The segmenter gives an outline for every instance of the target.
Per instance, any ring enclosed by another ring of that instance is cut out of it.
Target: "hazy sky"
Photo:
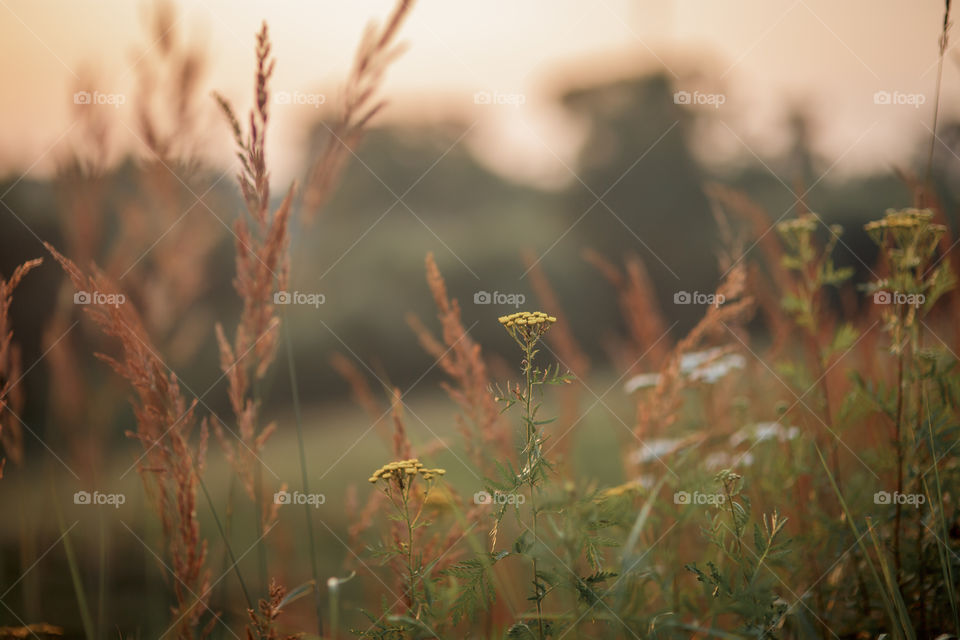
[[[931,119],[942,2],[919,0],[514,0],[419,0],[402,36],[410,48],[390,71],[385,93],[394,101],[387,118],[440,118],[455,114],[473,128],[465,141],[503,169],[545,179],[565,178],[578,138],[578,128],[551,101],[559,86],[589,83],[659,65],[666,68],[681,89],[725,96],[716,112],[722,123],[700,147],[716,159],[733,153],[762,154],[784,143],[783,107],[793,102],[808,105],[818,125],[818,146],[834,166],[833,175],[902,162],[908,136],[927,132]],[[42,177],[67,150],[76,131],[73,93],[78,87],[107,94],[131,92],[141,49],[152,45],[143,21],[150,3],[127,0],[0,0],[0,83],[4,87],[0,111],[0,171]],[[178,30],[203,44],[212,61],[203,86],[221,91],[245,109],[249,104],[253,35],[263,18],[270,23],[277,62],[274,91],[293,95],[324,94],[322,109],[332,108],[366,21],[389,13],[390,0],[260,0],[180,0]],[[284,178],[299,162],[294,150],[316,108],[309,104],[274,105],[276,128],[270,151],[277,175]],[[120,140],[136,148],[134,111],[129,101],[118,108],[102,104]],[[944,74],[943,112],[954,115],[959,56],[950,48]],[[473,96],[479,91],[523,95],[524,104],[476,105]],[[220,158],[227,159],[227,131],[209,128]],[[79,86],[89,69],[96,71],[96,87]],[[877,91],[889,92],[892,104],[876,104]]]

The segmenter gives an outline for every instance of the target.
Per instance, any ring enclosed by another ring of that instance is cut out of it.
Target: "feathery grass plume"
[[[772,336],[771,353],[777,353],[787,345],[790,339],[793,326],[781,312],[779,291],[788,290],[791,283],[790,275],[783,265],[783,250],[774,233],[769,232],[775,223],[767,211],[742,191],[717,184],[710,184],[706,190],[716,211],[731,214],[746,222],[748,226],[748,239],[751,244],[758,247],[763,258],[762,267],[751,261],[748,267],[747,284],[754,297]],[[727,270],[730,266],[723,266],[723,271]]]
[[[94,302],[83,308],[106,335],[118,339],[123,354],[118,358],[96,354],[133,387],[136,394],[134,405],[137,429],[127,435],[141,442],[145,452],[137,466],[150,502],[160,518],[172,570],[176,579],[172,584],[177,604],[171,609],[177,636],[183,640],[207,636],[217,618],[215,613],[207,625],[200,627],[205,608],[210,610],[205,599],[210,589],[210,571],[206,566],[207,542],[201,535],[196,503],[200,475],[204,468],[208,429],[201,423],[199,438],[195,445],[190,442],[196,423],[196,400],[188,404],[181,392],[176,376],[168,371],[153,347],[136,310],[128,303],[106,304]],[[119,294],[114,284],[99,270],[88,276],[50,244],[44,244],[64,270],[77,291],[99,292],[111,296]]]
[[[398,0],[391,14],[382,26],[374,22],[368,25],[356,52],[352,69],[345,88],[342,111],[339,121],[335,124],[319,156],[309,170],[304,189],[304,218],[309,222],[313,219],[332,194],[348,158],[362,138],[369,123],[386,105],[385,101],[377,98],[377,93],[386,71],[390,65],[404,50],[404,46],[395,44],[398,31],[413,7],[414,0]]]
[[[207,58],[200,46],[182,41],[176,7],[170,0],[159,0],[151,9],[146,26],[149,45],[138,52],[136,71],[137,88],[135,110],[139,134],[145,144],[161,162],[178,161],[193,154],[203,132],[199,130],[201,96],[199,86],[207,67]]]
[[[782,264],[782,250],[775,234],[769,233],[774,223],[766,210],[741,191],[721,185],[714,184],[707,187],[707,195],[724,210],[747,222],[751,231],[750,240],[759,247],[767,265],[767,269],[777,289],[783,290],[789,286],[790,282],[789,274]]]
[[[745,250],[748,234],[747,230],[732,224],[729,216],[716,200],[712,200],[710,204],[711,214],[715,221],[719,240],[719,247],[717,251],[718,266],[721,272],[725,273],[745,255]]]
[[[105,271],[122,276],[125,288],[138,294],[141,315],[146,326],[171,363],[185,363],[200,350],[212,313],[198,304],[211,288],[211,280],[205,267],[212,253],[223,239],[223,226],[210,212],[219,206],[214,188],[217,183],[196,156],[208,133],[202,123],[209,105],[200,89],[209,60],[202,46],[184,38],[177,7],[169,0],[159,0],[145,13],[146,41],[138,46],[138,63],[135,68],[136,86],[132,101],[137,125],[136,136],[148,151],[136,171],[136,196],[123,203],[118,216],[120,230]],[[190,214],[189,223],[180,221]]]
[[[931,130],[931,136],[923,185],[931,187],[917,193],[917,205],[921,207],[929,207],[928,203],[923,200],[923,194],[932,192],[932,180],[934,153],[938,139],[937,132],[939,121],[940,104],[944,57],[948,49],[949,39],[949,32],[952,25],[950,20],[951,0],[944,0],[944,11],[941,32],[938,42],[938,57],[937,72],[934,96],[934,110]]]
[[[268,591],[269,595],[268,599],[261,599],[258,603],[258,610],[248,609],[247,613],[251,621],[245,630],[247,640],[296,640],[301,637],[302,633],[290,634],[279,633],[276,622],[286,606],[297,597],[294,593],[289,595],[287,589],[278,583],[275,579],[271,579]]]
[[[206,206],[217,197],[210,192],[209,173],[187,165],[182,156],[201,140],[198,124],[198,84],[206,59],[201,49],[181,42],[178,16],[169,0],[149,4],[147,38],[140,41],[134,93],[129,95],[138,119],[133,136],[147,148],[143,158],[122,169],[113,165],[115,118],[77,104],[77,125],[69,137],[75,142],[58,168],[54,183],[60,212],[56,219],[63,238],[63,252],[80,265],[97,264],[137,302],[140,317],[153,342],[172,366],[187,364],[202,345],[211,312],[198,302],[212,284],[205,266],[212,249],[222,238],[222,226],[206,212],[192,216],[190,221],[179,224],[180,218]],[[73,329],[78,307],[59,303],[44,331],[43,344],[49,371],[50,413],[69,445],[71,467],[94,476],[108,450],[106,429],[124,400],[119,385],[95,383],[86,373],[90,357],[71,348],[71,343],[96,339]],[[82,76],[76,89],[84,90],[102,83]],[[126,188],[116,189],[120,176],[131,182]]]
[[[23,389],[19,385],[22,372],[22,366],[19,348],[13,341],[13,332],[10,311],[14,291],[25,275],[42,263],[42,259],[35,259],[17,266],[7,281],[0,277],[0,450],[18,466],[23,463],[23,437],[19,419],[19,415],[23,407],[24,398]],[[0,457],[0,477],[2,479],[6,458]]]
[[[265,155],[265,141],[268,122],[269,82],[276,61],[270,56],[271,46],[267,25],[263,23],[257,36],[256,53],[255,105],[249,116],[249,130],[245,136],[230,104],[220,96],[216,98],[232,130],[242,166],[237,178],[250,220],[240,216],[234,226],[236,258],[235,290],[244,303],[232,345],[219,323],[216,328],[221,367],[229,383],[229,400],[236,419],[240,444],[235,446],[226,436],[218,422],[214,423],[215,434],[250,498],[260,507],[260,526],[264,528],[276,517],[276,506],[264,500],[267,490],[263,487],[259,453],[277,426],[272,423],[262,429],[258,427],[259,400],[256,396],[256,388],[275,358],[280,321],[274,306],[275,293],[286,289],[289,269],[288,228],[294,189],[292,185],[278,209],[271,215],[269,177]]]
[[[408,315],[408,322],[425,350],[436,359],[439,365],[452,381],[442,383],[442,387],[463,411],[456,419],[468,453],[480,468],[490,470],[491,459],[503,459],[510,455],[511,443],[509,429],[501,419],[499,410],[489,391],[491,383],[479,344],[469,337],[461,321],[460,307],[456,299],[449,298],[445,283],[432,254],[425,256],[427,282],[433,296],[441,326],[441,339],[437,339],[414,315]]]
[[[334,353],[330,359],[331,365],[344,380],[348,383],[353,400],[362,408],[363,408],[371,419],[379,422],[384,415],[383,405],[376,399],[364,375],[350,359],[340,353]]]
[[[109,225],[110,153],[116,121],[101,110],[88,108],[84,105],[74,105],[74,114],[78,125],[72,134],[69,153],[59,162],[53,181],[59,214],[56,218],[65,252],[81,264],[101,263]],[[98,469],[104,455],[106,435],[100,426],[107,420],[85,420],[92,410],[93,397],[104,393],[107,388],[93,389],[83,367],[89,362],[88,354],[78,355],[71,347],[69,340],[62,339],[75,320],[76,306],[69,304],[58,304],[46,326],[43,337],[43,347],[49,367],[48,403],[52,421],[59,425],[70,451],[70,465],[76,469]],[[79,92],[97,84],[92,77],[81,75],[73,89]],[[104,409],[113,405],[98,398],[99,403]],[[66,282],[62,284],[64,291],[73,288]]]
[[[639,395],[637,402],[637,419],[635,433],[642,440],[662,432],[670,427],[677,420],[677,413],[681,405],[681,393],[690,383],[689,378],[681,375],[681,363],[684,355],[696,349],[709,337],[722,337],[738,328],[739,324],[747,320],[754,307],[753,297],[744,295],[746,287],[746,267],[740,262],[727,275],[716,290],[716,297],[724,303],[708,306],[705,315],[684,338],[680,340],[662,365],[658,382],[652,393]],[[713,358],[719,358],[737,348],[733,345],[719,350]]]
[[[632,256],[626,260],[626,273],[622,273],[616,266],[598,252],[587,248],[583,253],[584,260],[599,270],[604,277],[615,287],[624,320],[627,324],[632,342],[633,354],[626,359],[625,365],[638,366],[637,360],[642,354],[646,354],[644,360],[658,366],[669,353],[668,344],[663,339],[667,331],[667,325],[657,302],[652,283],[642,262],[638,257]]]

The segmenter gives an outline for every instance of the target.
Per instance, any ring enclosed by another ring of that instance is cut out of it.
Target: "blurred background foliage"
[[[864,274],[875,250],[860,225],[890,207],[910,205],[912,196],[902,180],[891,172],[838,181],[820,177],[830,166],[810,150],[808,121],[800,111],[791,116],[793,143],[784,157],[750,158],[721,174],[698,161],[691,142],[713,114],[673,103],[674,86],[666,75],[657,74],[567,91],[558,98],[563,107],[588,123],[588,135],[568,185],[551,191],[511,180],[487,169],[458,138],[471,126],[467,121],[374,128],[347,169],[340,186],[316,224],[294,226],[292,290],[323,292],[327,302],[314,312],[291,315],[303,396],[313,401],[342,395],[347,387],[327,361],[333,351],[344,351],[340,338],[364,359],[377,359],[390,383],[402,386],[417,379],[432,363],[405,325],[408,312],[427,319],[433,314],[429,291],[423,282],[423,255],[435,252],[451,293],[461,303],[465,325],[487,350],[498,354],[496,316],[511,308],[472,304],[476,291],[519,293],[534,301],[522,255],[531,251],[553,285],[581,343],[591,355],[602,354],[606,338],[623,332],[614,291],[597,271],[585,264],[582,251],[591,248],[615,264],[634,254],[645,263],[664,316],[676,322],[675,336],[688,329],[698,316],[697,308],[672,304],[676,290],[712,292],[717,283],[718,231],[704,187],[714,181],[745,191],[775,219],[795,214],[800,207],[790,190],[802,195],[805,206],[848,229],[836,260]],[[0,216],[0,271],[5,273],[24,260],[44,254],[33,232],[59,246],[63,234],[58,219],[61,199],[71,197],[62,184],[9,177],[0,184],[10,208],[29,222],[29,230],[12,215]],[[34,292],[20,296],[12,311],[26,362],[34,362],[42,354],[41,335],[53,307],[60,275],[49,265],[34,276]],[[203,216],[229,225],[242,206],[233,184],[212,167],[177,167],[176,171],[191,175],[192,192],[216,203],[212,213],[183,196],[184,226]],[[239,303],[232,288],[232,236],[217,222],[218,237],[207,266],[209,280],[200,310],[222,320],[235,316]],[[131,157],[99,177],[107,229],[122,224],[131,185],[152,169]],[[187,368],[177,371],[189,383],[216,379],[218,367],[210,322],[207,336],[197,336],[204,357],[181,363]],[[44,395],[31,393],[26,415],[43,425]],[[318,145],[330,129],[317,124],[310,145]],[[944,139],[951,140],[958,126],[946,125]]]

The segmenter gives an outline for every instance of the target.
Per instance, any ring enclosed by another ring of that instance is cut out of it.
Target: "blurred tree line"
[[[419,347],[404,318],[411,311],[430,324],[435,310],[424,280],[424,255],[434,251],[451,293],[461,303],[465,324],[490,354],[509,353],[494,319],[514,308],[473,303],[480,291],[525,294],[528,308],[537,307],[521,255],[530,250],[550,280],[586,352],[599,356],[606,336],[624,331],[613,288],[581,256],[588,247],[616,264],[634,254],[646,264],[661,311],[683,331],[698,317],[697,308],[672,304],[677,290],[712,292],[717,282],[720,236],[704,186],[713,181],[745,191],[776,219],[795,203],[792,195],[767,167],[753,161],[719,174],[699,162],[690,147],[699,123],[717,115],[674,103],[672,82],[663,75],[653,75],[572,91],[559,97],[563,106],[588,123],[589,134],[575,169],[578,176],[563,189],[550,191],[511,181],[484,168],[463,143],[450,148],[467,126],[463,121],[386,127],[370,132],[337,192],[315,224],[294,226],[292,290],[325,294],[322,307],[288,308],[303,396],[313,401],[345,392],[345,386],[328,363],[333,351],[353,352],[383,379],[404,388],[431,366],[431,360]],[[809,121],[799,112],[791,116],[792,145],[782,157],[763,160],[799,193],[814,185],[803,200],[827,221],[846,226],[845,244],[868,262],[874,251],[860,224],[887,209],[911,204],[910,192],[896,175],[883,173],[841,182],[817,179],[828,165],[811,150]],[[62,203],[56,182],[9,176],[0,186],[6,208],[0,214],[0,272],[8,274],[17,263],[46,254],[36,236],[62,247]],[[13,315],[27,368],[43,354],[41,335],[54,306],[62,274],[49,260],[16,294]],[[233,289],[232,237],[226,231],[206,268],[210,292],[199,304],[208,306],[211,317],[230,325],[240,306]],[[203,389],[219,375],[211,322],[198,356],[177,371],[190,384]],[[122,214],[117,202],[141,168],[130,158],[100,178],[108,220]],[[193,174],[213,186],[211,193],[224,206],[217,214],[229,223],[241,210],[240,194],[211,167],[198,167]],[[29,393],[28,414],[42,416],[45,392]],[[841,247],[837,262],[865,271],[864,266]],[[286,379],[273,384],[273,394],[280,403],[289,400]],[[43,388],[43,366],[30,373],[29,388]],[[957,138],[960,125],[943,126],[945,141]],[[329,129],[317,124],[312,144],[318,144]],[[208,400],[218,409],[226,394],[214,392]]]

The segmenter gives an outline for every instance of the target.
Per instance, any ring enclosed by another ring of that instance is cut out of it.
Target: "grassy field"
[[[375,275],[378,255],[353,256],[365,264],[346,312],[361,339],[345,341],[316,313],[326,301],[297,260],[299,225],[316,225],[370,123],[384,106],[377,95],[413,3],[400,0],[383,22],[371,25],[358,47],[337,119],[298,183],[274,192],[266,152],[275,62],[267,23],[256,33],[254,90],[248,114],[215,95],[238,160],[237,184],[243,209],[228,229],[170,226],[170,244],[128,267],[154,218],[133,205],[119,228],[97,235],[103,203],[97,172],[79,161],[63,169],[62,243],[37,237],[39,254],[0,279],[0,579],[0,638],[218,638],[275,639],[566,638],[947,638],[960,636],[960,465],[955,451],[960,415],[958,222],[937,197],[929,155],[925,179],[903,176],[916,206],[888,209],[858,229],[872,242],[870,258],[852,252],[843,229],[798,199],[794,209],[777,218],[740,191],[714,184],[703,191],[715,211],[718,282],[707,291],[680,278],[664,297],[641,258],[612,256],[584,247],[582,263],[561,265],[583,285],[583,300],[561,302],[538,256],[518,258],[532,295],[521,304],[475,274],[479,290],[455,295],[434,253],[426,252],[416,278],[382,299],[366,300],[362,283]],[[21,417],[36,386],[20,385],[35,364],[23,361],[11,309],[32,293],[39,268],[63,274],[42,341],[48,388],[36,430]],[[157,161],[136,174],[130,190],[175,212],[183,192],[173,138],[147,137]],[[204,276],[226,237],[231,245],[233,316],[210,314]],[[341,393],[297,377],[303,359],[322,359],[342,380]],[[431,363],[417,378],[395,385],[389,372],[415,348]],[[195,393],[175,369],[208,370],[215,358],[217,380]],[[526,235],[545,230],[528,221],[503,232]],[[404,343],[403,350],[376,352],[391,340]],[[948,3],[939,55],[947,49]],[[671,238],[665,250],[683,248],[683,238]]]

